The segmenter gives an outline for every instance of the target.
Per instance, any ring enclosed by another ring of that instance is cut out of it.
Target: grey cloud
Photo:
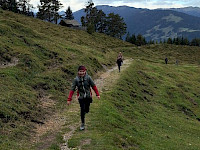
[[[105,3],[110,4],[114,2],[119,2],[126,3],[130,3],[141,2],[145,2],[150,0],[93,0],[94,3],[100,3],[98,4],[103,3]]]
[[[154,4],[161,5],[162,6],[163,5],[167,5],[180,4],[184,6],[200,6],[200,0],[164,0],[162,1],[156,0]]]
[[[148,4],[148,3],[154,5],[159,5],[161,6],[166,5],[164,6],[168,5],[170,6],[174,4],[180,4],[184,6],[200,6],[200,0],[94,0],[92,1],[96,4],[95,5],[107,4],[111,4],[115,2],[115,3],[119,2],[124,4],[128,3],[130,3],[128,4],[133,3],[131,4],[138,3],[136,4],[141,3],[141,5]]]
[[[141,3],[145,2],[149,3],[147,2],[154,3],[164,3],[162,2],[167,3],[174,3],[178,2],[187,3],[197,3],[199,2],[200,4],[200,0],[93,0],[94,3],[111,3],[115,2],[130,3],[141,2]]]

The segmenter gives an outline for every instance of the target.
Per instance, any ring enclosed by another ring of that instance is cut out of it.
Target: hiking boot
[[[84,123],[82,123],[80,127],[80,130],[84,130],[85,128]]]

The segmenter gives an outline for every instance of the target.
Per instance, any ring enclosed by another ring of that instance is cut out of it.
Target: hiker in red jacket
[[[87,74],[85,66],[79,66],[78,69],[78,74],[74,80],[72,84],[71,91],[70,89],[69,95],[67,100],[67,104],[70,105],[71,103],[72,97],[74,92],[78,87],[78,91],[77,94],[80,106],[81,111],[81,125],[80,130],[84,130],[85,128],[85,113],[88,113],[89,111],[90,103],[92,103],[92,93],[90,87],[94,90],[98,99],[100,99],[100,96],[96,86],[94,83],[94,82],[91,77]]]

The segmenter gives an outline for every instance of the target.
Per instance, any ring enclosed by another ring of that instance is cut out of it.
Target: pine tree
[[[95,29],[94,24],[89,24],[87,28],[87,32],[90,34],[94,33],[95,31]]]
[[[119,15],[114,15],[116,14],[112,13],[107,16],[106,15],[102,10],[98,10],[95,6],[94,8],[94,2],[93,4],[92,0],[90,0],[86,3],[88,4],[85,9],[84,11],[86,14],[86,15],[81,17],[81,21],[82,25],[90,29],[86,30],[90,32],[99,32],[104,33],[117,38],[121,38],[126,32],[126,25],[123,20]]]
[[[167,44],[172,44],[173,43],[171,38],[168,38],[167,40]]]
[[[65,19],[72,20],[74,19],[74,17],[71,9],[69,5],[68,8],[65,13]]]
[[[130,37],[130,43],[135,44],[136,44],[136,38],[135,34],[131,34],[133,35]]]
[[[147,43],[151,44],[155,44],[154,40],[151,40]],[[156,43],[157,45],[157,40]]]
[[[121,18],[118,14],[110,13],[109,15],[108,13],[107,22],[107,27],[106,34],[111,35],[109,36],[115,37],[121,39],[122,37],[126,32],[126,28],[127,28],[125,23],[123,19],[124,18]]]
[[[18,2],[15,0],[0,0],[0,6],[2,9],[11,11],[17,13],[19,12],[18,6]]]
[[[105,33],[106,29],[106,14],[101,10],[97,10],[97,16],[95,20],[95,25],[96,23],[95,28],[96,26],[96,31],[101,33]]]
[[[30,10],[34,8],[32,4],[30,4],[30,0],[19,0],[18,5],[20,10],[22,14],[29,15],[29,17],[32,13],[31,14],[32,11]]]
[[[87,2],[88,4],[84,10],[84,11],[86,14],[85,18],[83,15],[81,18],[82,27],[83,26],[85,26],[90,29],[87,30],[90,32],[91,35],[91,32],[95,32],[96,31],[95,26],[95,21],[94,23],[95,17],[94,12],[95,14],[97,9],[94,7],[94,2],[93,4],[92,0],[90,0]]]
[[[40,20],[45,20],[49,22],[53,21],[52,20],[51,4],[51,0],[40,0],[40,5],[38,5],[38,8],[39,10],[37,14],[37,18],[42,19]]]
[[[58,19],[61,18],[61,17],[58,12],[59,10],[62,6],[62,5],[59,0],[40,0],[40,5],[38,6],[39,10],[37,14],[37,18],[48,21],[49,22],[53,22],[57,24]]]
[[[82,15],[81,20],[82,26],[86,27],[85,17],[83,16]]]
[[[147,44],[146,43],[145,37],[144,37],[140,34],[138,34],[136,40],[136,45],[139,46]]]
[[[126,37],[125,41],[130,42],[130,37],[131,39],[129,31],[126,36]]]
[[[184,38],[183,41],[184,45],[189,45],[190,43],[188,39],[186,38]]]
[[[82,25],[84,24],[86,26],[90,24],[91,26],[92,22],[92,9],[94,9],[94,2],[93,4],[92,0],[90,0],[87,2],[88,4],[84,10],[84,11],[86,14],[85,18],[83,15],[82,19],[83,17],[82,22],[83,20]]]
[[[58,23],[58,19],[62,18],[61,14],[60,16],[58,12],[59,12],[60,8],[64,7],[62,6],[63,4],[58,0],[52,0],[51,10],[52,16],[52,20],[56,25]]]
[[[192,38],[191,45],[192,46],[200,46],[200,39],[196,38],[194,38],[193,40]]]
[[[175,38],[175,40],[174,44],[177,45],[181,45],[181,39],[182,38],[179,37]]]

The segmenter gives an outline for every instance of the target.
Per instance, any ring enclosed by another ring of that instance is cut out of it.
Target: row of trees
[[[200,39],[199,38],[195,38],[190,41],[186,38],[182,37],[176,37],[178,38],[175,38],[171,39],[173,38],[168,38],[166,42],[164,39],[163,43],[171,44],[180,45],[185,45],[196,46],[200,46]]]
[[[122,37],[126,32],[126,25],[123,19],[117,14],[111,13],[107,15],[101,10],[98,10],[95,6],[94,8],[94,3],[90,0],[89,0],[87,5],[84,11],[85,11],[86,15],[81,17],[81,20],[82,26],[88,27],[87,28],[88,33],[98,32],[107,34],[107,35],[121,39]],[[65,13],[65,17],[59,14],[59,10],[63,7],[63,4],[58,0],[40,0],[40,5],[37,6],[39,10],[36,16],[41,19],[47,21],[52,22],[57,24],[58,23],[58,19],[63,18],[72,20],[74,17],[72,11],[70,7],[68,7]],[[0,0],[0,7],[5,10],[9,10],[18,13],[24,14],[30,16],[34,16],[33,12],[32,11],[33,7],[30,3],[30,0],[19,0],[18,2],[15,0]],[[179,45],[183,45],[200,46],[200,40],[199,38],[195,38],[190,41],[186,38],[182,37],[178,37],[176,38],[169,38],[166,40],[160,41],[160,43],[163,43]],[[152,40],[151,40],[147,42],[145,38],[141,34],[135,35],[136,34],[131,35],[128,32],[126,39],[126,41],[139,46],[147,44],[154,44],[156,43]]]
[[[145,38],[146,37],[144,37],[140,34],[136,35],[134,34],[130,35],[130,34],[128,31],[125,41],[126,41],[138,46],[140,46],[148,44],[147,42]],[[149,44],[153,44],[154,43],[149,43]]]
[[[42,20],[49,21],[47,22],[52,22],[56,24],[58,23],[58,19],[62,18],[62,17],[59,13],[60,8],[64,7],[63,6],[63,4],[58,0],[40,0],[40,5],[38,5],[39,12],[38,10],[37,14],[37,18],[41,19]]]
[[[5,10],[14,11],[12,12],[24,14],[30,16],[34,16],[34,15],[33,11],[32,13],[33,5],[30,4],[30,0],[19,0],[18,2],[15,0],[0,0],[0,8],[1,8]]]
[[[111,13],[107,15],[101,10],[99,10],[95,7],[94,6],[94,2],[93,4],[92,0],[88,0],[88,4],[85,9],[85,16],[82,16],[81,19],[82,26],[87,27],[87,31],[91,34],[91,33],[96,32],[104,33],[110,36],[122,39],[122,37],[126,32],[126,25],[122,17],[121,17],[117,14]],[[36,17],[42,20],[43,20],[57,24],[58,24],[58,20],[62,18],[69,19],[71,20],[74,19],[73,14],[69,6],[65,13],[65,17],[59,14],[59,10],[63,7],[63,4],[58,0],[40,0],[40,4],[38,6],[39,11],[37,12]],[[33,12],[30,10],[34,7],[30,4],[30,0],[19,0],[19,3],[15,0],[0,0],[0,7],[6,10],[9,10],[18,13],[22,13],[22,14],[34,16]]]
[[[121,17],[117,14],[111,13],[107,15],[101,10],[99,10],[95,7],[94,6],[94,2],[93,4],[92,0],[89,0],[87,5],[84,11],[85,11],[86,15],[81,17],[81,20],[82,26],[86,26],[87,28],[88,33],[90,33],[90,34],[94,32],[104,33],[108,35],[113,37],[120,38],[121,40],[122,36],[126,33],[126,25],[122,17]]]
[[[38,8],[39,10],[36,16],[38,18],[46,21],[53,22],[57,24],[58,23],[58,19],[63,18],[70,19],[74,19],[72,12],[69,6],[68,8],[65,13],[66,13],[66,16],[64,17],[60,15],[59,14],[59,9],[63,7],[63,3],[62,5],[59,0],[40,0],[40,5],[38,5]],[[30,4],[30,0],[18,0],[20,1],[12,0],[0,0],[0,8],[5,9],[3,10],[8,10],[16,13],[20,13],[26,15],[35,17],[34,16],[33,10],[34,8],[32,4]]]
[[[94,8],[94,3],[90,0],[89,0],[87,5],[84,11],[85,11],[85,16],[82,16],[81,19],[82,26],[86,27],[87,28],[87,32],[91,34],[94,32],[98,32],[107,34],[107,35],[121,39],[122,37],[126,32],[126,25],[123,19],[117,14],[112,13],[108,14],[108,17],[102,10],[98,10],[95,6]],[[40,0],[40,5],[38,6],[39,10],[36,17],[49,22],[58,23],[58,19],[63,18],[72,20],[73,18],[74,20],[73,14],[69,6],[65,13],[65,17],[62,16],[58,14],[59,9],[63,7],[59,0]]]
[[[190,41],[186,38],[182,37],[178,37],[174,38],[168,38],[167,40],[163,40],[162,42],[162,40],[158,43],[162,44],[163,43],[171,44],[180,45],[197,46],[200,46],[200,38],[195,38]],[[146,37],[144,37],[140,34],[136,35],[134,34],[130,35],[130,34],[128,31],[125,41],[126,41],[138,46],[149,44],[157,44],[158,42],[158,41],[149,40],[148,43],[145,38]]]
[[[58,0],[40,0],[40,5],[38,5],[39,12],[38,10],[36,17],[42,20],[43,20],[57,24],[59,19],[64,19],[62,18],[66,19],[73,20],[74,18],[72,11],[69,5],[67,9],[68,10],[66,10],[64,15],[60,15],[59,12],[59,11],[63,6],[63,4]]]

